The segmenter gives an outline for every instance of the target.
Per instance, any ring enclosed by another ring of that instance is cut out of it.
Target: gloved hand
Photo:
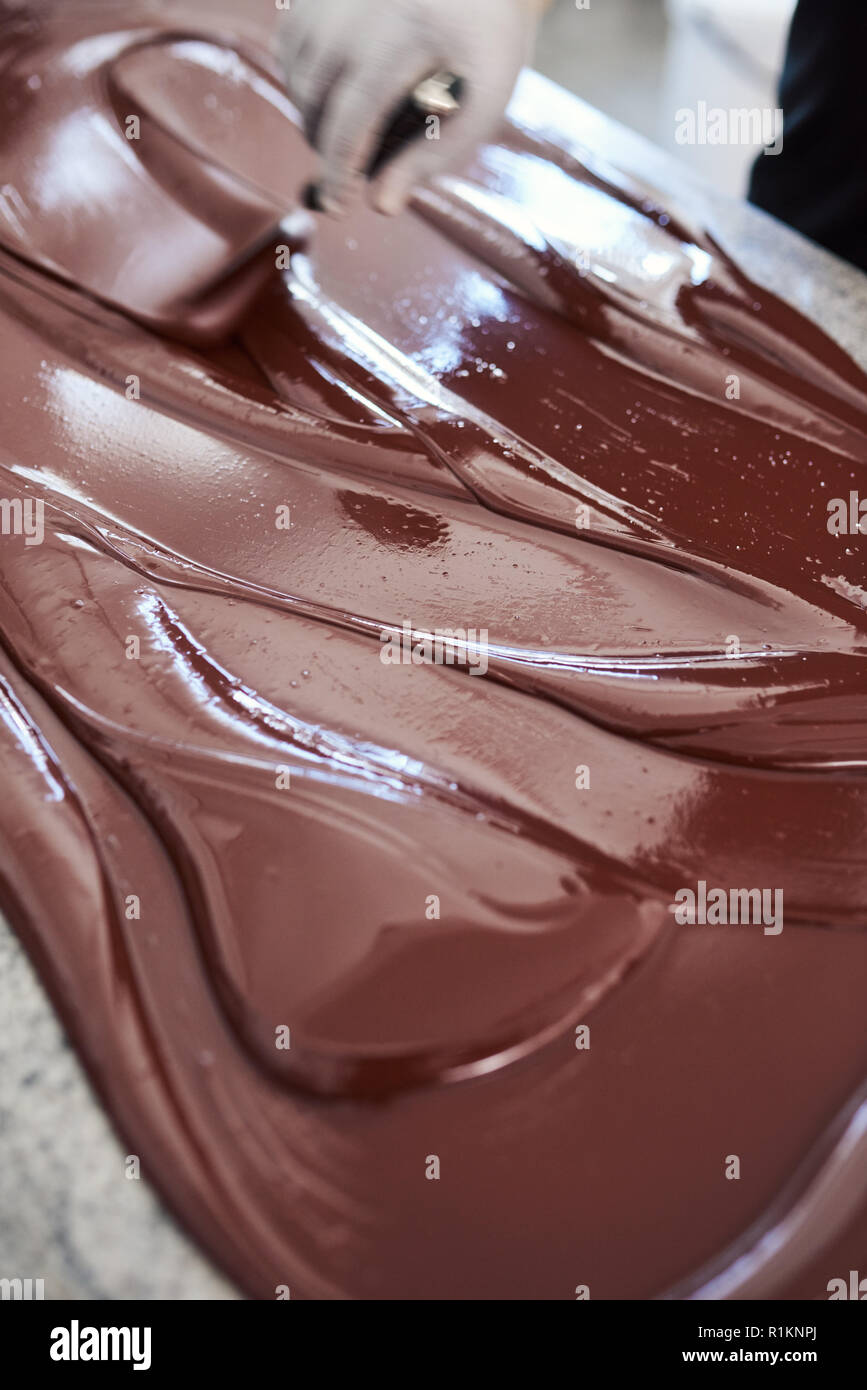
[[[318,188],[323,209],[338,214],[345,211],[364,188],[365,172],[400,104],[421,80],[439,70],[447,70],[464,80],[459,112],[442,120],[437,139],[419,138],[391,161],[370,185],[370,199],[379,212],[398,213],[414,187],[446,168],[459,166],[495,129],[505,109],[520,69],[529,55],[535,22],[545,0],[295,0],[284,16],[278,43],[289,94],[304,119],[307,136],[323,158],[323,172]]]

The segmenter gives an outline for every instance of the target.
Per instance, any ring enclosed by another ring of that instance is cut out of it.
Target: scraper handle
[[[425,134],[428,120],[431,116],[447,118],[459,109],[464,86],[463,79],[450,72],[439,71],[421,81],[396,110],[380,143],[365,171],[368,179],[374,179],[390,161],[411,142]],[[318,184],[309,184],[303,196],[304,205],[310,212],[324,212]]]

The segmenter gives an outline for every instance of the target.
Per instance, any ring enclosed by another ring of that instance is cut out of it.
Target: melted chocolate
[[[230,344],[199,351],[153,333],[70,286],[11,195],[29,177],[69,215],[70,245],[110,256],[112,223],[76,222],[60,138],[74,120],[116,120],[116,87],[81,83],[77,117],[67,81],[83,43],[103,38],[114,63],[162,31],[157,17],[129,20],[119,37],[105,8],[64,6],[62,16],[11,22],[1,32],[0,104],[15,118],[0,137],[5,216],[0,222],[0,378],[6,409],[0,489],[8,504],[44,506],[44,537],[4,534],[0,570],[0,889],[119,1128],[185,1224],[253,1296],[476,1298],[646,1297],[663,1294],[816,1296],[867,1257],[862,1085],[866,1075],[867,615],[862,536],[829,532],[827,503],[865,486],[865,376],[818,329],[745,277],[707,237],[679,223],[633,180],[576,158],[567,130],[511,122],[464,177],[443,181],[394,223],[360,210],[275,268]],[[669,908],[677,891],[700,883],[782,891],[786,928],[771,936],[759,925],[679,925]],[[417,650],[440,629],[475,630],[451,664],[382,661],[390,636]],[[273,187],[275,152],[233,135],[251,185]],[[287,188],[302,189],[315,168],[299,134],[283,129]],[[122,211],[125,228],[156,217],[153,162]],[[202,153],[202,207],[220,223],[212,166]],[[249,134],[242,94],[232,131]]]

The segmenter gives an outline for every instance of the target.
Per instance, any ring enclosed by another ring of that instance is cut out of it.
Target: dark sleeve
[[[749,200],[860,267],[867,270],[867,0],[799,0],[792,25],[778,103],[784,112],[784,147],[778,155],[760,155],[753,169]]]

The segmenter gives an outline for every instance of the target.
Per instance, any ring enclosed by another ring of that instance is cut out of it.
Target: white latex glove
[[[325,211],[343,213],[365,187],[365,170],[377,150],[397,108],[422,79],[440,70],[447,70],[464,80],[460,111],[441,120],[438,139],[419,138],[392,159],[369,186],[371,203],[382,213],[398,213],[414,188],[448,167],[458,167],[496,129],[529,51],[541,0],[295,0],[284,15],[278,42],[289,94],[304,119],[307,135],[322,156],[323,170],[318,192]]]

